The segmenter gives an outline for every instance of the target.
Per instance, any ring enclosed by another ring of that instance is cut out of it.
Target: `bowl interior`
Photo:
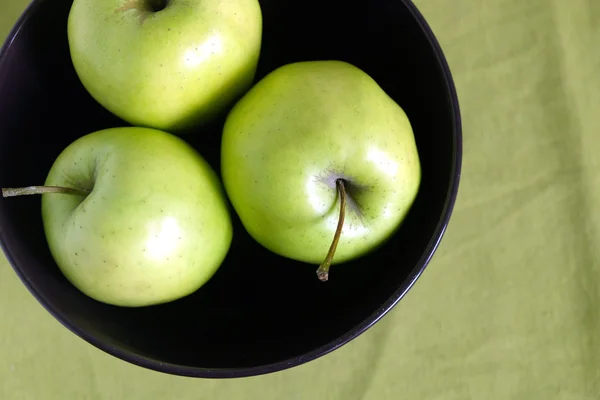
[[[406,221],[394,237],[375,253],[333,269],[329,283],[318,282],[315,273],[316,266],[297,263],[272,254],[253,242],[236,219],[235,237],[230,253],[216,275],[205,287],[187,298],[165,305],[140,309],[118,308],[98,303],[81,294],[65,280],[51,259],[42,230],[39,196],[0,201],[0,240],[22,280],[50,312],[76,333],[110,353],[139,364],[176,373],[203,376],[231,376],[265,372],[301,363],[336,348],[368,327],[404,293],[425,266],[443,232],[455,195],[460,154],[460,136],[452,88],[438,55],[414,15],[412,6],[399,0],[350,1],[346,0],[315,0],[293,1],[263,0],[264,40],[257,80],[282,64],[304,60],[336,59],[351,62],[369,73],[405,110],[413,124],[424,171],[420,193]],[[70,62],[65,25],[72,0],[39,0],[32,6],[10,45],[7,41],[0,64],[0,187],[42,184],[55,157],[74,139],[95,130],[127,125],[100,107],[83,89]],[[191,142],[219,172],[220,119]]]

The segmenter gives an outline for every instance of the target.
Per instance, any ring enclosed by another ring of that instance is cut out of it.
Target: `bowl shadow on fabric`
[[[398,302],[426,266],[443,233],[456,196],[460,166],[460,127],[454,89],[443,61],[421,27],[412,5],[401,1],[263,1],[264,39],[257,80],[277,67],[294,61],[336,59],[350,62],[366,71],[402,106],[413,123],[423,170],[423,179],[418,197],[405,222],[392,239],[372,254],[332,269],[330,281],[322,284],[315,275],[316,266],[294,262],[272,254],[253,241],[236,219],[234,241],[224,264],[210,282],[194,294],[171,304],[139,309],[118,308],[98,303],[80,293],[64,279],[51,257],[42,230],[39,197],[31,196],[15,199],[0,199],[0,240],[19,277],[45,308],[76,334],[113,355],[142,366],[176,374],[205,377],[234,377],[267,373],[297,365],[328,353],[363,332]],[[87,93],[76,76],[69,57],[66,30],[70,0],[40,0],[31,6],[12,43],[7,42],[0,63],[0,186],[5,187],[42,184],[55,157],[74,139],[98,129],[128,125],[101,108]],[[219,172],[220,132],[223,122],[222,116],[194,138],[187,138]]]

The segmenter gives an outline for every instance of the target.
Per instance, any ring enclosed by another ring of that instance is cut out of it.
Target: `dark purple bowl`
[[[0,198],[0,242],[10,262],[28,289],[52,315],[74,333],[103,351],[139,366],[177,375],[211,378],[230,378],[264,374],[303,364],[336,349],[358,336],[385,315],[407,292],[426,267],[442,237],[449,220],[457,194],[461,168],[462,142],[459,106],[451,74],[436,39],[415,6],[409,0],[320,0],[288,1],[262,0],[264,27],[263,49],[257,80],[282,64],[306,60],[335,59],[347,61],[365,70],[405,109],[413,124],[422,165],[422,185],[416,201],[402,227],[388,243],[370,255],[336,268],[331,280],[325,284],[316,279],[313,266],[306,266],[274,255],[253,242],[236,219],[234,240],[230,253],[214,278],[198,292],[181,300],[160,306],[138,309],[111,307],[88,298],[66,281],[51,258],[42,230],[39,197],[31,196],[10,201]],[[71,0],[35,0],[20,19],[0,52],[0,188],[42,183],[55,157],[74,139],[92,131],[126,124],[106,111],[88,95],[75,74],[69,57],[66,26]],[[211,126],[213,140],[202,142],[202,153],[218,172],[221,119]]]

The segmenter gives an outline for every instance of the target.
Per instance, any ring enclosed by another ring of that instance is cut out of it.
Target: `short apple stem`
[[[336,179],[336,185],[340,199],[340,210],[337,228],[332,242],[324,262],[319,267],[317,270],[317,277],[323,282],[327,281],[329,277],[329,272],[342,232],[345,218],[346,198],[346,191],[344,181],[343,179]]]
[[[29,186],[31,187],[15,188],[2,188],[2,196],[6,198],[27,195],[35,195],[49,193],[74,194],[73,195],[87,196],[90,192],[82,190],[63,187],[49,186]]]

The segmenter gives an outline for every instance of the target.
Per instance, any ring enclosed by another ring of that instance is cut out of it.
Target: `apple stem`
[[[344,181],[343,179],[336,179],[336,185],[340,199],[340,210],[337,228],[335,232],[334,237],[324,262],[319,267],[317,270],[317,277],[323,282],[327,281],[329,277],[329,271],[341,236],[345,218],[346,198],[346,193]]]
[[[39,194],[52,193],[71,194],[85,196],[89,195],[90,192],[82,190],[62,187],[50,186],[29,186],[31,187],[15,188],[2,188],[2,196],[6,198],[27,195],[35,195]]]

